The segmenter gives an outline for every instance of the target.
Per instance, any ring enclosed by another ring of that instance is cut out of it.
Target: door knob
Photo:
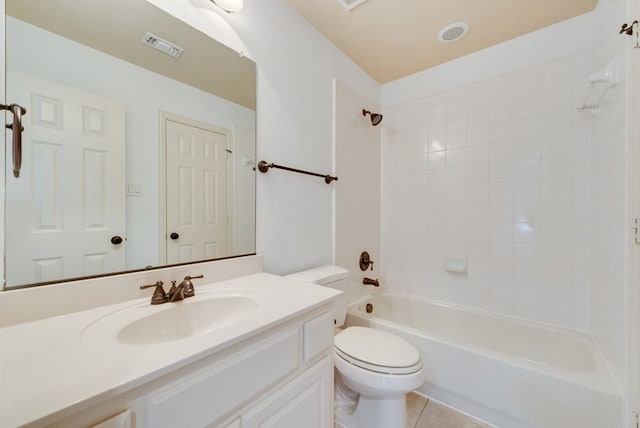
[[[122,243],[123,241],[122,237],[116,235],[111,238],[110,241],[113,245],[118,245]]]
[[[170,238],[173,240],[175,240],[179,239],[179,234],[175,232],[174,232],[170,234]]]

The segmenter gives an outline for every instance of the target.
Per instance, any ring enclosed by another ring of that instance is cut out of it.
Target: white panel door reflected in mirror
[[[22,284],[59,280],[65,278],[101,274],[125,269],[126,263],[122,237],[125,233],[125,196],[123,191],[125,172],[125,107],[121,102],[9,70],[6,77],[10,84],[6,97],[17,100],[26,107],[29,115],[23,123],[23,167],[20,178],[6,180],[6,199],[12,202],[6,205],[6,221],[8,225],[5,236],[7,251],[6,275],[12,282]]]
[[[164,120],[165,132],[165,152],[166,166],[165,171],[166,193],[166,233],[167,263],[172,264],[188,262],[192,260],[220,258],[228,254],[231,242],[229,238],[232,225],[228,201],[229,194],[228,184],[231,174],[231,132],[202,124],[191,124],[177,118],[168,119]]]

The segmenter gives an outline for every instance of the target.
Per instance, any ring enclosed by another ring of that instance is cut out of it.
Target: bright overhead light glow
[[[243,0],[210,0],[219,7],[227,12],[232,13],[238,12],[242,10],[243,6]]]

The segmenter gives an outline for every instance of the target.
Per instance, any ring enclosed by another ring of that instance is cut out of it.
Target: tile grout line
[[[420,422],[421,419],[425,413],[427,407],[430,400],[427,398],[424,406],[414,424],[412,428],[416,428]]]

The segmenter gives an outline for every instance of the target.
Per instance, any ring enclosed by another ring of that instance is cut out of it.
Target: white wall
[[[372,291],[372,286],[362,284],[363,277],[380,278],[380,154],[381,126],[373,127],[369,117],[363,117],[361,109],[365,108],[374,112],[379,112],[378,107],[365,99],[352,89],[340,81],[335,81],[335,117],[334,121],[336,170],[339,180],[336,184],[335,193],[335,264],[349,269],[352,281],[347,298],[352,301]],[[373,270],[362,271],[359,267],[359,257],[362,251],[367,251],[374,262]]]
[[[255,112],[251,110],[176,81],[159,75],[40,29],[8,16],[6,20],[8,37],[7,68],[19,71],[121,101],[126,105],[127,165],[127,183],[142,184],[143,197],[127,197],[127,268],[141,268],[147,265],[157,265],[159,261],[159,175],[158,130],[159,111],[164,111],[231,130],[236,126],[251,128],[255,127]],[[78,64],[75,58],[85,58],[83,65]]]
[[[259,66],[258,107],[258,158],[322,173],[333,172],[332,134],[333,108],[333,78],[337,77],[377,104],[379,85],[369,77],[282,1],[247,1],[242,17],[252,24],[250,28],[237,28],[238,34],[245,41]],[[322,179],[291,174],[279,171],[272,171],[258,178],[258,251],[264,253],[266,270],[275,273],[286,273],[333,261],[333,191],[340,183],[326,185]]]
[[[256,247],[255,240],[255,215],[256,211],[255,202],[256,190],[255,192],[256,168],[255,154],[256,144],[255,129],[235,126],[233,131],[234,137],[234,158],[232,187],[233,203],[233,254],[250,254],[254,252]]]

